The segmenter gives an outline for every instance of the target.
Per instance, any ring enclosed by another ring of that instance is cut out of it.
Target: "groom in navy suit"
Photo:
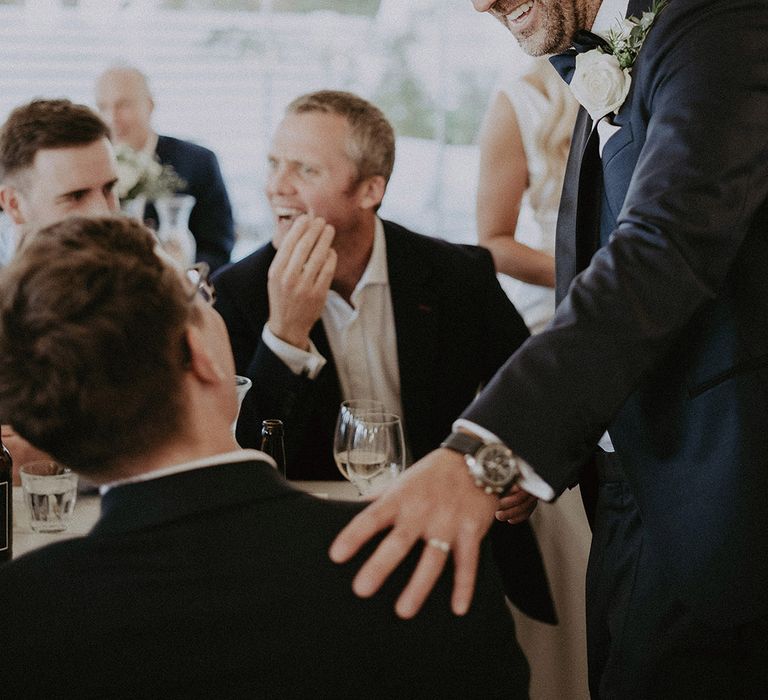
[[[593,697],[746,697],[764,693],[768,682],[768,183],[768,5],[752,0],[671,0],[664,6],[609,0],[474,0],[475,9],[495,15],[531,54],[566,52],[554,60],[593,114],[582,110],[574,137],[560,212],[557,255],[559,307],[551,326],[517,351],[454,426],[483,442],[502,442],[515,452],[523,487],[550,499],[578,479],[595,482],[594,537],[587,582],[590,684]],[[452,544],[457,571],[453,609],[462,612],[471,596],[473,546],[498,498],[476,490],[457,451],[442,448],[415,465],[398,487],[374,504],[336,540],[331,555],[341,562],[376,530],[394,528],[354,583],[358,594],[371,595],[403,553],[419,538],[438,537]],[[641,19],[627,73],[610,71],[603,57],[611,53],[604,40],[626,14]],[[417,609],[446,560],[430,550],[423,555],[424,575],[412,579],[397,608],[405,616]],[[600,93],[611,98],[607,114],[600,104]]]

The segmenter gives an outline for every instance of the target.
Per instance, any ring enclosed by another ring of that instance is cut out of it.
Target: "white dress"
[[[531,665],[531,683],[530,692],[532,700],[579,700],[588,698],[584,591],[587,559],[592,536],[577,487],[563,493],[554,504],[540,503],[530,520],[538,539],[559,619],[558,626],[546,625],[532,620],[513,608],[518,639]],[[498,90],[508,97],[516,113],[526,157],[530,181],[545,173],[544,156],[536,145],[536,131],[547,108],[546,98],[528,82],[517,77],[499,86]],[[500,282],[533,334],[542,330],[554,314],[555,294],[553,289],[529,284],[501,274]],[[515,237],[517,241],[554,255],[557,207],[534,212],[526,192],[523,197]],[[558,192],[562,183],[556,183]]]
[[[536,129],[543,119],[547,105],[546,98],[528,82],[517,77],[500,85],[498,90],[508,98],[515,111],[522,139],[530,182],[546,176],[546,161],[536,143]],[[542,330],[552,317],[555,307],[555,289],[527,283],[500,273],[499,281],[532,333]],[[556,206],[533,210],[527,190],[523,195],[514,239],[532,248],[555,255],[555,234],[558,210]],[[562,187],[559,182],[556,186],[557,191]]]

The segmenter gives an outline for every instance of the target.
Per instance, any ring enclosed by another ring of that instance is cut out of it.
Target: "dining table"
[[[16,558],[27,552],[54,542],[86,535],[99,518],[101,497],[96,491],[78,494],[72,518],[67,529],[59,532],[36,532],[31,529],[29,513],[23,498],[22,488],[17,486],[13,488],[13,557]],[[361,498],[352,484],[347,481],[289,481],[292,486],[320,498],[329,498],[337,500],[357,500]]]

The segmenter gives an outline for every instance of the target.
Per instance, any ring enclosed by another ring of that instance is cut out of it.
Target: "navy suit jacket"
[[[5,697],[45,697],[59,694],[81,698],[219,697],[256,698],[527,697],[527,666],[518,645],[497,574],[484,552],[473,606],[464,618],[450,612],[451,575],[447,572],[419,615],[410,622],[396,618],[393,605],[417,561],[415,556],[402,566],[380,594],[364,601],[351,592],[351,582],[364,556],[341,566],[326,557],[332,539],[362,504],[322,500],[292,489],[265,462],[243,462],[205,468],[112,489],[102,499],[102,517],[88,536],[56,543],[0,567],[0,597],[11,607],[0,629],[3,692]]]
[[[589,125],[582,114],[574,137],[558,231],[558,283],[562,300],[551,326],[516,353],[464,415],[499,434],[559,492],[577,479],[607,427],[638,505],[646,535],[643,545],[655,548],[664,564],[672,595],[711,624],[731,624],[768,614],[768,233],[768,4],[751,0],[672,0],[658,16],[633,67],[631,92],[613,121],[621,128],[603,145],[602,170],[591,174],[581,167]],[[630,15],[649,9],[632,1]]]
[[[454,244],[414,233],[394,223],[384,221],[390,287],[396,328],[402,402],[408,441],[415,460],[435,448],[450,431],[454,418],[471,402],[478,389],[529,335],[525,324],[497,282],[490,253],[482,248]],[[238,373],[250,377],[254,384],[244,399],[237,427],[238,442],[245,447],[259,447],[262,419],[278,418],[284,421],[288,479],[341,479],[332,456],[333,433],[341,397],[339,381],[322,321],[317,322],[311,332],[312,341],[328,361],[314,381],[294,374],[260,339],[268,314],[267,273],[276,251],[269,243],[247,257],[214,275],[217,296],[216,307],[227,323]],[[492,543],[502,571],[508,596],[525,612],[544,621],[556,620],[537,544],[527,523],[515,526],[494,522]]]
[[[230,202],[216,156],[211,150],[190,142],[171,137],[159,135],[156,154],[161,163],[171,165],[179,176],[187,183],[183,193],[192,195],[197,199],[190,215],[189,227],[196,241],[196,259],[207,262],[212,271],[229,262],[235,238],[234,224]],[[145,218],[157,220],[157,214],[150,202],[145,212]]]

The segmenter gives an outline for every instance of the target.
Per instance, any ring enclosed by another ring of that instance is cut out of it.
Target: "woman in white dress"
[[[483,121],[480,138],[480,166],[477,206],[479,243],[491,251],[501,283],[533,334],[543,329],[552,317],[555,306],[554,290],[555,278],[554,249],[558,206],[577,105],[567,87],[546,59],[536,60],[526,72],[500,84]],[[563,494],[554,504],[541,504],[531,517],[547,570],[559,620],[557,627],[531,620],[514,610],[519,640],[531,665],[531,697],[535,700],[588,698],[586,671],[584,581],[591,535],[577,487]]]

